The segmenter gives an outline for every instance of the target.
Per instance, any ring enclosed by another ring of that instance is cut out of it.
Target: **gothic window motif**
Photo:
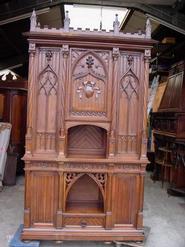
[[[46,55],[46,59],[47,57],[48,64],[44,70],[40,73],[38,87],[38,115],[39,115],[43,116],[37,121],[37,133],[36,148],[38,151],[49,150],[54,151],[55,149],[55,141],[56,123],[57,97],[57,93],[58,85],[57,76],[49,64],[49,63],[51,59],[52,58],[51,53],[47,52]]]
[[[120,92],[119,115],[125,115],[124,119],[120,117],[119,124],[118,146],[118,153],[137,153],[137,142],[138,110],[139,110],[137,106],[138,106],[139,94],[138,90],[139,86],[139,80],[133,71],[134,65],[134,57],[130,55],[127,58],[128,69],[124,75],[122,77],[120,83]]]
[[[40,88],[39,93],[42,94],[48,95],[51,94],[56,95],[57,89],[57,77],[55,73],[53,71],[49,65],[48,65],[41,74],[40,77]]]
[[[127,95],[128,99],[129,101],[134,93],[136,95],[138,94],[137,89],[138,91],[138,80],[136,76],[134,74],[131,69],[127,72],[127,73],[123,78],[121,84],[121,88],[126,95]]]
[[[72,107],[71,112],[91,112],[89,111],[96,112],[106,112],[106,106],[105,102],[107,92],[106,87],[107,89],[107,76],[106,65],[102,59],[100,55],[94,52],[90,51],[91,52],[82,53],[80,57],[77,60],[72,67],[72,77],[71,92],[72,90],[71,107]],[[97,115],[99,114],[94,114]]]

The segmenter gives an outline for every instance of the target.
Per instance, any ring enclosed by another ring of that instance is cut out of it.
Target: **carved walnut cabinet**
[[[26,176],[25,191],[24,227],[21,239],[79,240],[100,240],[104,241],[123,240],[143,240],[143,191],[145,167],[147,162],[146,155],[146,107],[150,51],[153,42],[150,38],[150,24],[147,20],[146,33],[132,34],[119,33],[117,17],[114,23],[114,30],[110,32],[101,31],[75,30],[69,28],[69,17],[65,18],[64,28],[59,30],[42,28],[37,24],[34,11],[31,20],[31,28],[28,35],[30,56],[29,67],[29,84],[27,128],[25,162],[25,170]]]

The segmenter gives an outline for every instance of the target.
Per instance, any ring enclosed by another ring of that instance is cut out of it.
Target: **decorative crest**
[[[151,22],[149,18],[147,18],[146,22],[146,26],[145,37],[147,38],[151,38],[151,30],[152,26],[151,28]]]
[[[68,13],[70,12],[66,11],[66,13],[64,21],[64,29],[65,31],[69,31],[70,25],[70,19]]]
[[[94,94],[95,92],[95,97],[98,98],[98,95],[101,94],[101,91],[99,87],[95,86],[96,84],[96,82],[90,81],[86,81],[82,83],[84,84],[83,85],[78,87],[79,88],[75,91],[79,94],[79,98],[82,99],[83,93],[85,94],[86,98],[91,98]]]
[[[116,14],[115,17],[115,21],[113,22],[114,34],[119,34],[119,27],[120,23],[118,19],[118,14]]]
[[[30,18],[30,31],[34,31],[37,25],[37,18],[35,10],[34,9]]]

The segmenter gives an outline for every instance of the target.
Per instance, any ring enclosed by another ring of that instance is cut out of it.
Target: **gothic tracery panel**
[[[107,73],[107,69],[109,61],[109,53],[107,52],[84,51],[72,50],[72,64],[73,62],[72,71],[72,76],[71,91],[70,89],[72,95],[70,103],[70,107],[71,115],[90,116],[95,117],[93,116],[105,117],[107,110],[106,102],[107,90],[107,82],[108,78]],[[87,114],[84,113],[87,112]]]
[[[139,107],[138,109],[139,97],[139,79],[137,76],[139,69],[138,61],[139,62],[138,56],[122,54],[122,66],[125,68],[121,68],[123,73],[120,82],[119,90],[120,94],[119,99],[119,116],[125,115],[125,118],[119,117],[119,121],[118,148],[118,153],[136,153],[137,151],[138,120],[138,116]]]
[[[52,60],[57,58],[57,53],[50,50],[43,50],[40,56],[45,56],[44,63],[45,67],[40,73],[38,77],[38,87],[37,91],[38,97],[37,107],[38,115],[43,117],[42,118],[38,118],[37,123],[37,129],[36,150],[38,151],[49,150],[53,151],[56,149],[55,138],[56,133],[57,113],[56,115],[57,109],[57,97],[58,83],[58,79],[57,75],[53,69],[53,67],[55,68],[52,63]]]

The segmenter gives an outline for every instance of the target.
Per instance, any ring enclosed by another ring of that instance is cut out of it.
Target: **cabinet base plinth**
[[[22,240],[59,240],[64,241],[62,240],[81,241],[133,241],[143,241],[144,239],[144,230],[135,230],[137,229],[129,230],[116,229],[112,230],[98,229],[94,230],[86,229],[68,229],[64,228],[59,230],[57,229],[40,229],[30,228],[28,229],[24,228],[21,236]]]

